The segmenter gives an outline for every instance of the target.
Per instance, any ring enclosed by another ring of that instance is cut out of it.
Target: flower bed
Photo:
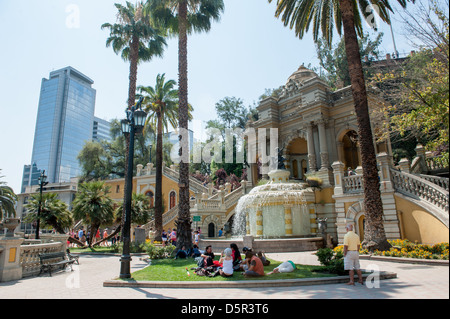
[[[407,258],[428,259],[449,260],[449,243],[440,243],[433,245],[418,244],[410,242],[409,240],[388,240],[392,246],[390,250],[386,251],[379,251],[377,250],[372,253],[373,256],[379,256],[400,257]],[[368,250],[360,248],[360,254],[363,255],[369,254]],[[336,252],[343,250],[343,246],[338,246],[333,250]]]

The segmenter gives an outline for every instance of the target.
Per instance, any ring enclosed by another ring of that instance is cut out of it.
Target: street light
[[[126,111],[127,118],[121,121],[122,132],[126,137],[129,136],[129,146],[128,159],[126,171],[127,172],[125,199],[125,211],[122,235],[123,247],[123,252],[120,260],[121,264],[120,274],[120,278],[131,278],[130,269],[130,260],[131,262],[130,249],[131,212],[132,190],[133,169],[134,145],[135,134],[138,134],[142,132],[146,120],[147,114],[141,108],[143,98],[142,96],[134,107]]]
[[[42,202],[42,197],[43,187],[47,185],[48,183],[46,180],[47,176],[45,175],[45,171],[44,169],[41,173],[41,174],[38,179],[39,189],[40,195],[39,199],[39,203],[37,215],[36,232],[35,239],[39,239],[40,225],[40,217]]]

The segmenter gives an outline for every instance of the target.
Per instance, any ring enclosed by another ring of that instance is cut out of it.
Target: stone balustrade
[[[40,264],[39,253],[65,252],[68,235],[60,234],[54,235],[42,235],[42,237],[39,241],[27,240],[21,237],[16,236],[10,237],[0,237],[0,282],[16,280],[27,277],[39,274],[40,270]]]
[[[20,246],[20,263],[22,267],[22,276],[25,277],[31,276],[39,274],[40,268],[40,263],[39,254],[44,253],[48,253],[59,252],[64,251],[65,245],[60,242],[55,242],[51,243],[40,244],[28,245],[24,245]]]
[[[449,192],[433,183],[430,182],[415,175],[402,172],[391,169],[391,172],[393,179],[394,188],[399,192],[411,197],[419,198],[443,210],[448,213],[449,211]]]

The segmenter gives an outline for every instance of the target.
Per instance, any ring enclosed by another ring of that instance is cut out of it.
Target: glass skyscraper
[[[42,80],[31,162],[31,166],[35,166],[39,171],[44,169],[50,183],[68,182],[71,177],[79,176],[81,172],[77,157],[86,141],[92,140],[96,92],[92,87],[93,81],[82,73],[69,66],[65,68],[51,72],[49,78]],[[35,176],[25,176],[27,171],[33,171],[24,169],[24,175],[21,189],[28,185],[36,185]]]

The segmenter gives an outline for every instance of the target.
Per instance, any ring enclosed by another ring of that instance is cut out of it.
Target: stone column
[[[334,194],[337,195],[342,195],[344,192],[343,178],[345,173],[344,165],[341,161],[337,161],[332,164],[332,165],[334,176],[334,183],[335,181],[334,190]]]
[[[410,173],[410,163],[408,159],[406,158],[404,158],[399,161],[398,165],[401,171],[406,173]]]
[[[379,164],[379,169],[380,169],[379,173],[380,177],[380,191],[393,191],[393,185],[392,185],[390,169],[389,164],[390,161],[389,156],[387,153],[384,152],[377,155],[377,159]]]
[[[17,280],[22,278],[22,267],[20,263],[20,254],[21,248],[20,246],[24,240],[23,238],[13,237],[0,237],[0,282],[3,282]]]
[[[307,145],[308,155],[309,171],[311,172],[315,172],[317,168],[316,165],[316,158],[314,146],[313,131],[312,124],[308,122],[307,127]]]
[[[319,140],[320,146],[320,150],[321,166],[320,170],[328,170],[329,164],[329,158],[327,146],[326,140],[327,142],[325,127],[325,121],[322,119],[318,121]]]
[[[285,235],[287,236],[291,236],[293,235],[292,218],[292,205],[290,205],[286,204],[285,206],[284,204],[285,222]]]
[[[420,144],[418,144],[415,149],[417,157],[419,158],[420,171],[417,173],[422,173],[427,171],[426,158],[425,152],[425,148]]]
[[[263,213],[262,208],[258,208],[256,212],[256,237],[262,237],[263,235]]]

